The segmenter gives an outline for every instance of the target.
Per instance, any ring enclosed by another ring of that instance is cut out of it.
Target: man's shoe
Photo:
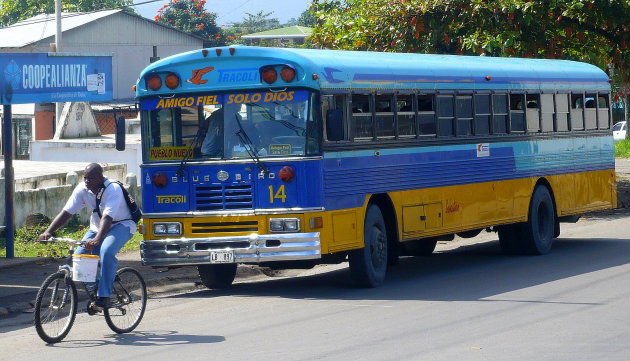
[[[113,301],[108,297],[97,297],[96,301],[95,302],[95,306],[103,309],[112,307]]]

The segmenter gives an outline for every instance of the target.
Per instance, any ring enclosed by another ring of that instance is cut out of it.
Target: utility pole
[[[62,37],[61,14],[61,0],[55,0],[55,13],[56,23],[55,46],[55,52],[62,52]],[[55,103],[56,107],[55,116],[56,114],[55,121],[58,125],[59,124],[61,116],[63,103]]]

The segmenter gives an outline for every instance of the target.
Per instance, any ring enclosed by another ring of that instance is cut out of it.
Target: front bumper
[[[215,237],[203,238],[184,238],[149,240],[141,242],[141,257],[143,265],[154,266],[173,266],[210,264],[210,252],[220,250],[233,250],[235,263],[255,263],[279,261],[311,260],[321,258],[320,232],[312,233],[270,234],[261,235],[253,234],[246,236]]]

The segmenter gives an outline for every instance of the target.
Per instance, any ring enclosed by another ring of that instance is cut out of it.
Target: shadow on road
[[[390,268],[384,285],[374,289],[364,289],[354,287],[346,268],[313,275],[240,283],[227,290],[203,290],[196,292],[171,296],[171,298],[207,298],[230,295],[255,297],[262,296],[282,297],[296,299],[347,300],[415,300],[438,301],[472,301],[584,274],[623,265],[630,263],[630,239],[578,239],[557,239],[551,253],[544,256],[507,256],[502,254],[497,241],[475,244],[435,254],[428,257],[402,257],[398,266]]]
[[[56,344],[46,346],[61,349],[65,348],[72,349],[79,348],[98,347],[112,345],[141,346],[167,346],[197,344],[208,344],[226,341],[223,336],[207,335],[192,335],[182,334],[175,331],[163,331],[142,331],[123,334],[104,335],[102,339],[96,340],[92,339],[86,340],[69,340]]]

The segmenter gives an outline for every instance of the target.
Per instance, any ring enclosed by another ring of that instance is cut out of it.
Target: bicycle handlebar
[[[49,239],[41,241],[39,242],[51,242],[49,243],[58,242],[65,242],[77,245],[80,245],[84,243],[83,241],[65,237],[50,237]]]

